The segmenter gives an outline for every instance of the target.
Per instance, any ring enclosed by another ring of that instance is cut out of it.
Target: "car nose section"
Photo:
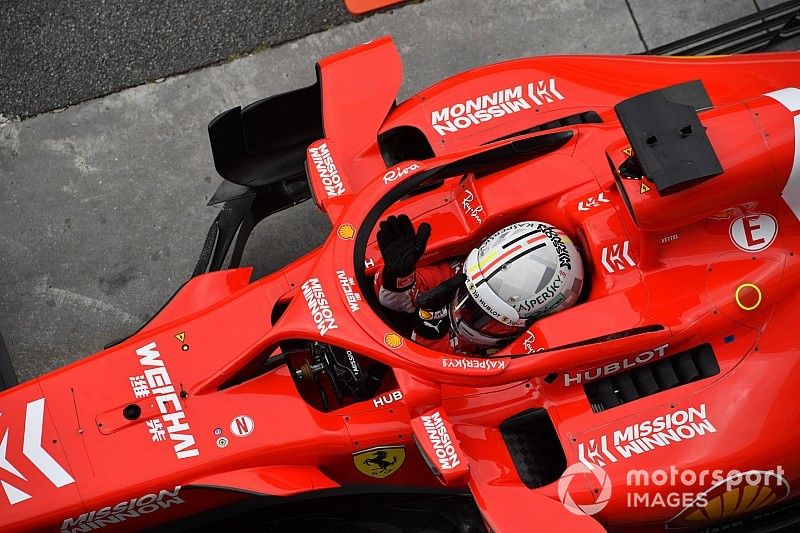
[[[56,426],[55,416],[70,416],[71,410],[57,404],[45,397],[38,382],[34,381],[15,388],[0,397],[0,530],[5,531],[27,530],[56,522],[66,516],[84,511],[78,488],[76,466],[68,456]]]

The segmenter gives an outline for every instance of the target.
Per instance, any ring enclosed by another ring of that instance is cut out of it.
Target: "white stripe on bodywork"
[[[11,505],[14,505],[20,502],[31,498],[31,496],[23,491],[4,481],[0,481],[0,485],[1,485]]]
[[[794,151],[792,168],[787,182],[782,193],[783,198],[798,219],[800,219],[800,115],[793,116],[794,134]],[[765,96],[772,98],[780,103],[790,111],[794,113],[800,110],[800,89],[791,87],[782,89],[765,94]]]
[[[790,87],[764,94],[776,100],[793,112],[800,110],[800,89],[792,87]]]
[[[800,219],[800,115],[794,115],[794,132],[795,136],[794,147],[794,159],[789,179],[783,191],[783,197],[798,219]]]
[[[60,488],[75,481],[70,475],[41,445],[42,441],[44,410],[45,398],[40,399],[30,402],[27,406],[23,446],[23,453],[55,486]]]
[[[0,444],[0,468],[7,471],[24,480],[27,480],[19,471],[19,470],[10,463],[6,457],[9,431],[7,428]],[[10,504],[13,505],[22,501],[29,499],[30,495],[10,484],[4,481],[0,481],[0,484]]]
[[[7,460],[6,455],[9,431],[7,428],[1,443],[0,441],[0,468],[5,470],[24,480],[27,479]]]

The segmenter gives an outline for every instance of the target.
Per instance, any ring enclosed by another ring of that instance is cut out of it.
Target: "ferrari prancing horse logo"
[[[353,455],[354,464],[359,471],[368,476],[376,478],[385,478],[397,471],[403,464],[405,457],[405,446],[381,446],[355,453]]]

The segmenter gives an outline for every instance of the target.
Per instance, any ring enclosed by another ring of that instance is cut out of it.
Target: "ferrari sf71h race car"
[[[224,179],[211,202],[225,204],[210,230],[194,275],[142,329],[91,357],[0,393],[0,529],[76,532],[150,528],[167,522],[189,527],[223,509],[263,507],[266,525],[275,506],[299,501],[296,526],[284,521],[281,530],[301,529],[331,501],[341,502],[355,521],[381,502],[382,493],[418,495],[435,506],[449,497],[474,497],[476,524],[450,524],[457,529],[502,531],[591,531],[732,530],[790,521],[799,509],[800,463],[796,383],[800,382],[800,338],[794,330],[800,296],[800,53],[698,58],[632,57],[541,57],[503,62],[453,76],[397,105],[403,69],[393,41],[385,37],[319,61],[316,84],[222,113],[208,125],[215,167]],[[580,249],[587,277],[577,305],[535,321],[519,338],[488,358],[435,352],[410,340],[408,318],[381,308],[372,280],[383,264],[375,239],[377,222],[400,212],[434,228],[422,264],[463,256],[493,232],[515,221],[541,220],[559,227]],[[251,268],[239,267],[244,242],[259,220],[309,198],[329,216],[333,229],[323,245],[275,273],[251,281]]]

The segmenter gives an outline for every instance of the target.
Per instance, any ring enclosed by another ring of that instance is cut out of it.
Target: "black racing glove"
[[[398,292],[406,290],[415,283],[415,266],[424,253],[431,230],[431,226],[426,223],[421,223],[416,234],[408,215],[402,214],[398,216],[391,216],[380,223],[380,228],[377,234],[378,245],[384,262],[383,275],[383,287],[388,290]]]

